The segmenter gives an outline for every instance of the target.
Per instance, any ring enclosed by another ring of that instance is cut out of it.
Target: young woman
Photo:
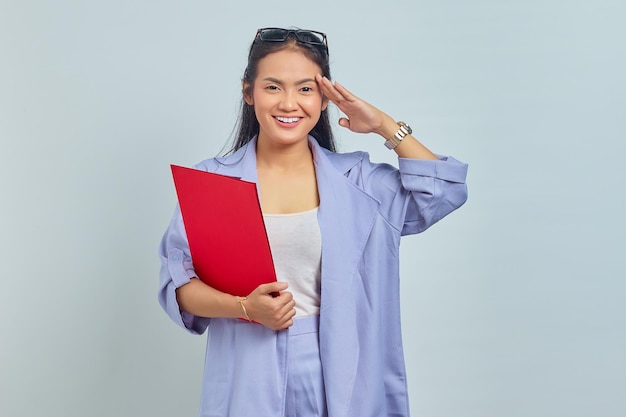
[[[195,334],[208,333],[200,416],[267,417],[287,416],[372,417],[409,415],[400,323],[398,254],[401,235],[419,233],[463,204],[467,195],[465,180],[467,166],[452,158],[436,156],[411,135],[411,128],[357,97],[341,85],[330,81],[326,34],[314,31],[293,29],[259,28],[250,49],[248,63],[243,79],[243,99],[238,135],[232,151],[225,157],[202,161],[196,168],[256,182],[279,282],[261,285],[246,297],[238,297],[217,291],[196,278],[180,213],[177,209],[161,244],[160,304],[176,323]],[[382,144],[397,153],[399,169],[386,164],[373,164],[365,152],[337,154],[326,109],[331,101],[346,115],[338,123],[354,132],[379,134]]]

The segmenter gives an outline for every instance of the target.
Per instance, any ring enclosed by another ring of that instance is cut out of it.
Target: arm
[[[161,261],[159,301],[162,307],[174,322],[195,334],[201,334],[206,330],[211,318],[244,318],[243,309],[236,297],[219,291],[205,284],[198,279],[192,263],[180,210],[177,208],[161,243],[159,252]],[[272,283],[259,286],[243,302],[251,319],[274,330],[289,327],[295,314],[293,298],[289,292],[282,292],[279,298],[271,295],[287,289],[286,283]]]
[[[408,158],[399,158],[399,169],[387,163],[374,163],[369,160],[369,155],[362,153],[362,161],[346,173],[347,179],[376,199],[379,203],[379,214],[402,235],[413,234],[422,232],[462,205],[467,200],[467,188],[465,181],[468,166],[451,157],[441,157],[437,160],[428,160]]]
[[[216,290],[198,279],[191,279],[188,283],[176,289],[176,296],[181,309],[196,316],[219,318],[248,318],[274,330],[284,329],[292,325],[293,321],[295,303],[292,294],[288,292],[281,292],[287,288],[287,284],[283,282],[275,282],[261,285],[257,288],[243,300],[238,297]],[[279,297],[274,297],[273,293],[280,293]],[[244,308],[239,304],[244,302]]]
[[[394,150],[399,158],[399,170],[386,164],[373,164],[368,161],[364,162],[359,172],[352,174],[352,181],[381,200],[381,213],[403,234],[419,233],[459,207],[467,200],[467,189],[465,181],[468,166],[450,157],[441,157],[437,156],[411,135],[407,135]],[[337,105],[347,116],[339,119],[339,125],[357,133],[376,133],[386,140],[394,135],[398,129],[398,125],[393,118],[353,94],[340,84],[318,75],[317,80],[325,97]]]

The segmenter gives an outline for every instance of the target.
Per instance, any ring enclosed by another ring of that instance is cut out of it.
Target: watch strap
[[[393,149],[399,145],[404,138],[408,135],[412,133],[412,128],[403,121],[399,121],[395,123],[398,123],[399,128],[394,135],[385,142],[385,146],[389,149]]]

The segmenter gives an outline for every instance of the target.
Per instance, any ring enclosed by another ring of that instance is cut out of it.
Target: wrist
[[[236,302],[240,305],[242,312],[243,316],[239,318],[241,318],[247,320],[248,322],[252,322],[249,315],[248,311],[244,303],[244,302],[248,300],[248,297],[244,297],[236,296]]]
[[[394,122],[395,126],[395,129],[393,134],[385,136],[386,141],[384,144],[388,149],[393,150],[400,145],[405,138],[412,133],[411,127],[404,122],[400,121]]]
[[[385,113],[383,119],[380,125],[374,132],[382,137],[386,140],[394,135],[398,128],[396,121],[390,116]]]

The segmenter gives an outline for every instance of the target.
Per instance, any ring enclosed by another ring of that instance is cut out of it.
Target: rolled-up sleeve
[[[398,168],[384,163],[370,163],[367,153],[361,153],[362,161],[358,169],[352,169],[347,176],[379,202],[379,211],[386,221],[402,235],[420,233],[462,205],[467,200],[467,187],[465,182],[468,165],[450,157],[438,156],[439,160],[430,160],[399,158]]]
[[[399,158],[399,165],[400,177],[403,188],[411,194],[406,209],[404,224],[402,230],[402,235],[417,233],[423,231],[464,204],[467,199],[467,191],[466,178],[468,165],[451,157],[439,156],[439,160],[423,160],[403,158]]]
[[[177,207],[169,226],[161,241],[159,252],[161,262],[160,275],[160,283],[158,297],[160,305],[174,322],[194,334],[202,334],[209,324],[210,319],[196,316],[181,310],[176,298],[176,289],[185,284],[197,276],[193,267],[185,231],[179,208]]]

